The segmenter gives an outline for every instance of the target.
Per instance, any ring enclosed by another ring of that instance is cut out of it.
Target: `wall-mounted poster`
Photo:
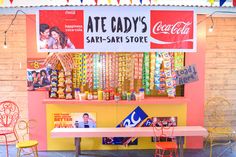
[[[49,89],[50,81],[50,74],[51,70],[50,67],[46,67],[43,63],[44,62],[44,58],[40,59],[28,59],[27,62],[27,89],[32,91],[35,90],[47,90]]]
[[[146,113],[138,106],[138,107],[131,112],[121,123],[116,126],[117,127],[135,127],[142,126],[144,121],[145,121],[145,123],[145,125],[147,121],[144,120],[148,117]],[[103,144],[110,145],[137,145],[138,141],[137,142],[137,138],[129,137],[103,137]]]
[[[87,112],[83,112],[81,113],[54,113],[54,128],[95,128],[96,126],[96,113]]]
[[[83,10],[48,10],[46,11],[40,11],[39,18],[40,19],[38,27],[38,46],[39,50],[47,50],[51,49],[58,50],[63,50],[63,49],[69,52],[70,52],[71,49],[83,49],[84,47],[84,30],[83,26],[84,18]]]

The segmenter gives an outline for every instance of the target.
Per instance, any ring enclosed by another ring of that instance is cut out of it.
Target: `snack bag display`
[[[58,83],[58,74],[57,70],[52,70],[51,75],[50,89],[49,96],[51,98],[57,98],[57,94],[58,86],[57,87]]]
[[[57,92],[59,100],[60,99],[64,99],[65,97],[65,91],[64,93],[65,89],[65,80],[64,76],[65,78],[64,70],[63,69],[59,71],[58,79],[59,77],[58,82],[58,91]]]

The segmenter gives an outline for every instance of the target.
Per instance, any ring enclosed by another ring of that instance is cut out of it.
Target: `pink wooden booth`
[[[185,62],[187,66],[188,65],[195,64],[197,68],[199,80],[193,83],[185,85],[185,95],[183,99],[187,99],[190,100],[187,106],[187,126],[204,126],[204,78],[205,62],[205,58],[206,30],[205,22],[202,22],[197,28],[198,35],[197,36],[197,53],[186,53],[186,58]],[[29,119],[35,119],[38,123],[38,127],[40,130],[40,134],[38,134],[38,139],[39,143],[38,150],[47,150],[47,139],[46,116],[46,103],[43,102],[44,99],[48,99],[48,92],[42,91],[28,91],[28,103]],[[186,142],[186,148],[202,148],[203,144],[203,138],[195,136],[196,137],[187,137]],[[32,50],[32,43],[34,43],[33,48],[34,46],[36,51],[36,43],[27,40],[27,50],[31,52],[34,48]],[[29,18],[27,18],[27,27],[32,25],[32,20]],[[37,133],[39,130],[30,130],[31,134]],[[33,32],[29,32],[30,36],[34,36]],[[200,21],[203,17],[198,17]],[[26,30],[33,30],[31,28]],[[28,46],[31,46],[29,49]]]

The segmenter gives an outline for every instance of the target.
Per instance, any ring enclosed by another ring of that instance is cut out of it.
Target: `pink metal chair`
[[[10,156],[9,155],[8,150],[8,145],[10,142],[14,142],[18,141],[18,138],[16,132],[16,125],[19,118],[19,109],[17,105],[14,102],[10,101],[2,101],[4,102],[0,102],[0,136],[4,136],[5,140],[6,141],[2,142],[0,140],[0,143],[5,143],[6,145],[6,157]],[[14,135],[14,139],[8,139],[11,134]]]
[[[166,121],[162,122],[155,120],[153,122],[153,129],[155,137],[156,142],[155,144],[156,148],[154,157],[178,157],[178,146],[176,140],[175,142],[175,137],[173,137],[174,127],[172,122],[170,121]],[[158,125],[159,127],[156,126]]]

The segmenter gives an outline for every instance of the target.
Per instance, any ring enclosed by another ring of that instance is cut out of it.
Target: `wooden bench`
[[[80,153],[80,138],[83,137],[153,137],[154,135],[153,128],[151,127],[136,127],[132,128],[54,128],[51,132],[51,137],[54,138],[75,138],[76,152],[76,157],[78,157]],[[208,134],[207,130],[203,127],[199,126],[178,126],[174,128],[173,136],[177,137],[178,146],[179,144],[180,157],[183,157],[183,151],[184,137],[187,136],[199,136],[206,137]],[[166,133],[167,135],[171,135],[171,128],[168,132],[168,129]]]

